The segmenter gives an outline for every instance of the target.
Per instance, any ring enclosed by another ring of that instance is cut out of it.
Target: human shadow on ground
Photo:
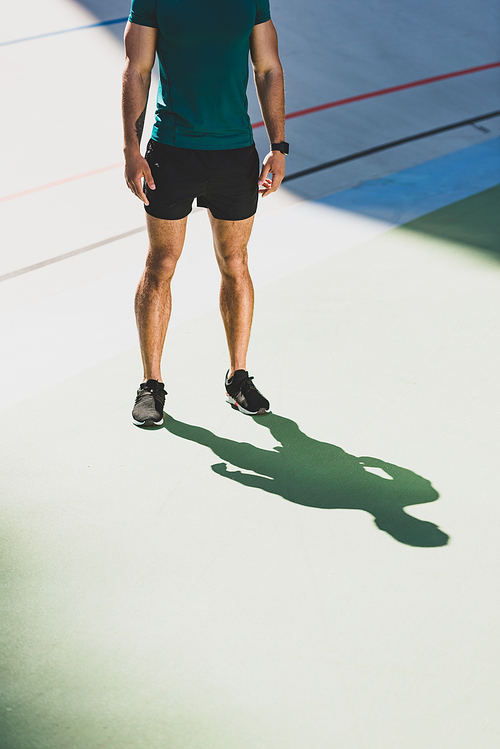
[[[402,543],[417,547],[438,547],[448,544],[449,536],[431,522],[419,520],[403,511],[406,506],[433,502],[440,496],[428,480],[409,470],[372,457],[356,457],[334,445],[316,440],[303,433],[295,422],[287,418],[274,414],[254,418],[255,423],[270,430],[271,435],[281,444],[269,450],[217,436],[207,429],[181,422],[165,414],[164,428],[174,435],[210,448],[223,462],[212,465],[212,470],[221,477],[280,496],[292,502],[313,508],[363,510],[373,515],[377,527]],[[228,470],[227,463],[253,473]]]

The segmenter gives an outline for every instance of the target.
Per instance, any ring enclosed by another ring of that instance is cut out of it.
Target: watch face
[[[289,152],[289,144],[286,142],[282,142],[278,143],[275,143],[271,144],[271,150],[278,150],[284,154],[288,154]]]

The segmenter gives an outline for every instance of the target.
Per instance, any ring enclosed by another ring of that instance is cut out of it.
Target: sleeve
[[[132,0],[130,14],[128,20],[133,23],[144,26],[155,28],[157,28],[156,7],[156,0]]]
[[[256,10],[255,25],[263,23],[271,19],[270,8],[270,4],[269,0],[256,0]]]

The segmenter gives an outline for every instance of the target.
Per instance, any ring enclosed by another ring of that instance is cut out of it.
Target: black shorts
[[[156,189],[151,191],[145,183],[144,188],[149,204],[145,209],[147,213],[157,218],[173,220],[184,218],[191,212],[193,200],[197,197],[197,205],[208,208],[215,218],[226,220],[242,220],[253,216],[256,212],[258,196],[259,159],[255,145],[236,149],[214,150],[198,150],[174,147],[150,140],[147,146],[145,157],[151,169]]]

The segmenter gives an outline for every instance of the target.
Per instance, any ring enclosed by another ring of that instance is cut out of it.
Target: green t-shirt
[[[228,149],[244,147],[253,144],[253,135],[247,109],[247,96],[249,39],[254,26],[270,19],[269,0],[132,0],[129,20],[133,23],[158,29],[157,50],[160,72],[155,123],[151,138],[164,144],[193,149]]]

